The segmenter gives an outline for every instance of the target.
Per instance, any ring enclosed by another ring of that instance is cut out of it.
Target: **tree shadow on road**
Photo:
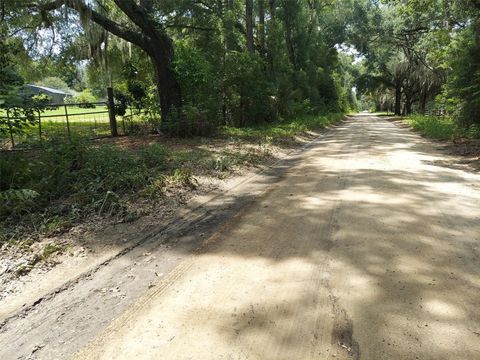
[[[332,137],[328,137],[314,150],[322,159],[313,156],[289,170],[284,182],[253,205],[246,214],[237,218],[203,252],[204,256],[242,258],[246,267],[260,259],[277,268],[296,260],[311,270],[309,287],[295,295],[256,302],[254,296],[245,296],[244,305],[237,313],[248,314],[252,304],[260,309],[257,320],[237,329],[238,318],[220,308],[217,316],[223,320],[216,330],[226,336],[230,333],[232,343],[245,340],[245,347],[256,343],[247,333],[256,334],[259,348],[266,338],[278,346],[279,354],[301,354],[307,342],[315,342],[322,327],[317,320],[319,295],[330,300],[323,305],[339,315],[330,325],[332,349],[348,358],[383,359],[472,359],[480,356],[480,263],[479,252],[480,234],[479,215],[480,194],[470,187],[478,178],[461,170],[441,167],[430,163],[442,157],[428,144],[404,130],[380,123],[370,127],[358,126],[359,130],[369,129],[352,140],[350,124],[338,129]],[[276,332],[274,327],[264,325],[271,322],[302,323],[309,332],[291,333],[281,326]],[[271,285],[289,292],[291,278],[269,280]],[[328,159],[339,166],[334,169],[327,168]],[[251,292],[262,291],[258,284],[252,286]],[[342,138],[342,131],[349,135]]]

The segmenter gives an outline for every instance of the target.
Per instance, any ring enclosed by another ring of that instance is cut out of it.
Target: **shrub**
[[[90,89],[86,89],[82,91],[82,92],[72,99],[73,103],[75,103],[79,104],[79,107],[84,108],[95,108],[95,104],[94,104],[97,100]]]
[[[21,213],[30,208],[34,205],[34,201],[39,195],[36,191],[27,189],[23,189],[15,190],[11,189],[6,191],[0,192],[0,217],[7,215]]]
[[[415,115],[408,118],[407,121],[414,131],[418,131],[429,138],[443,140],[450,139],[456,135],[457,129],[455,122],[450,118],[445,117],[445,118],[431,116]]]
[[[90,204],[97,209],[99,200],[104,201],[107,196],[114,196],[110,193],[128,193],[139,189],[146,181],[148,177],[145,165],[139,162],[137,157],[125,150],[119,149],[109,145],[105,145],[98,148],[91,149],[85,153],[84,160],[81,168],[75,174],[76,181],[73,185],[73,189],[76,195],[77,200],[82,204],[86,205]]]
[[[147,146],[140,149],[138,153],[142,162],[144,163],[147,168],[154,168],[158,170],[166,168],[167,157],[169,153],[168,149],[164,146],[160,144],[156,143],[152,143]]]
[[[241,127],[274,120],[276,112],[272,107],[273,103],[271,99],[273,92],[268,83],[263,76],[263,64],[260,57],[246,53],[238,52],[231,52],[227,54],[225,62],[225,73],[226,99],[227,105],[231,112],[232,125]]]

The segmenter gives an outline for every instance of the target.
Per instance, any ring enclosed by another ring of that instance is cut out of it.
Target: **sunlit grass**
[[[108,107],[105,105],[96,105],[95,108],[81,108],[77,106],[73,106],[67,105],[67,111],[69,115],[75,115],[96,112],[108,112]],[[65,106],[60,106],[53,109],[47,110],[41,112],[41,116],[54,116],[65,117]],[[0,116],[6,116],[7,114],[6,109],[0,109]]]
[[[238,128],[226,126],[220,129],[220,135],[230,137],[250,139],[269,139],[273,141],[292,137],[299,134],[312,130],[326,127],[343,119],[344,115],[339,113],[334,113],[330,114],[313,116],[304,116],[296,118],[295,119],[276,123],[266,123],[255,126],[242,128]]]
[[[405,120],[411,126],[413,130],[417,131],[429,138],[441,140],[446,140],[451,139],[459,134],[458,128],[452,118],[446,117],[439,117],[419,115],[412,115]]]
[[[442,117],[419,115],[412,115],[406,118],[406,122],[411,126],[413,130],[417,131],[426,137],[433,139],[444,140],[463,138],[466,139],[480,139],[480,126],[473,124],[466,128],[461,126],[451,117]]]

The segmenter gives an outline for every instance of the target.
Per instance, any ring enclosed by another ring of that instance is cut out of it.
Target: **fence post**
[[[11,110],[7,109],[7,122],[9,129],[11,141],[12,146],[12,150],[15,146],[15,144],[13,134],[12,126],[10,122],[10,111]]]
[[[117,126],[115,114],[115,107],[113,93],[113,88],[111,87],[107,87],[108,106],[109,118],[110,122],[111,134],[114,137],[118,136]]]
[[[131,106],[130,109],[130,133],[133,134],[133,111]]]
[[[71,140],[71,134],[70,129],[69,118],[68,113],[67,106],[68,105],[64,104],[65,114],[67,126],[67,131],[69,140]]]
[[[39,140],[41,144],[42,142],[42,134],[41,119],[41,115],[40,111],[38,111],[38,115],[39,127]]]

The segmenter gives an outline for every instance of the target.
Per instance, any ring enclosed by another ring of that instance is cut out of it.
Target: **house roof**
[[[26,85],[26,86],[31,88],[38,89],[48,92],[56,94],[65,95],[70,95],[66,92],[58,89],[49,88],[49,87],[40,86],[29,84]]]

